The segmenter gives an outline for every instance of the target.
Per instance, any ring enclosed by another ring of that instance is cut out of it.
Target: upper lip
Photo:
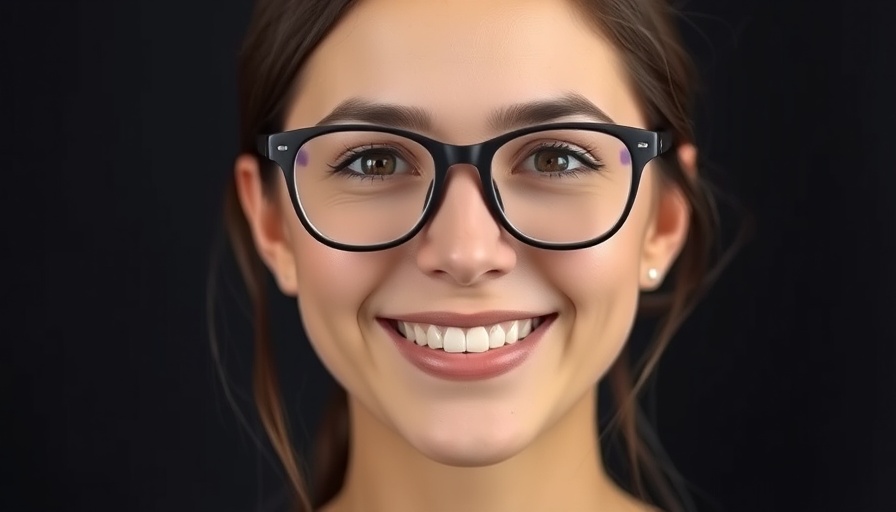
[[[415,323],[466,328],[491,325],[510,321],[541,317],[547,315],[543,313],[522,311],[486,311],[469,314],[441,311],[422,312],[383,317],[392,320]]]

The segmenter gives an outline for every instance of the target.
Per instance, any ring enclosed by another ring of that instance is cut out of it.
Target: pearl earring
[[[659,277],[659,273],[657,269],[655,268],[652,268],[648,269],[647,274],[648,278],[652,281],[656,281]]]

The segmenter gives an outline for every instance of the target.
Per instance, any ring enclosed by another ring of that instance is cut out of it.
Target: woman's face
[[[634,318],[640,288],[651,286],[647,271],[654,267],[662,276],[681,247],[688,210],[678,194],[659,184],[657,170],[648,164],[631,214],[619,233],[597,247],[572,251],[550,251],[528,247],[504,231],[488,211],[476,169],[460,164],[450,171],[443,203],[427,226],[410,242],[390,250],[362,253],[342,252],[316,242],[297,220],[282,182],[279,186],[276,221],[244,199],[260,250],[286,293],[297,295],[305,330],[324,364],[372,420],[434,460],[455,465],[488,465],[520,452],[590,394],[623,347]],[[304,66],[284,130],[315,125],[346,101],[356,100],[411,107],[427,112],[433,123],[423,134],[452,144],[472,144],[500,135],[490,124],[490,114],[520,104],[557,100],[574,94],[592,103],[618,124],[648,128],[617,51],[566,2],[533,0],[423,2],[408,0],[365,0],[350,11],[319,46]],[[537,326],[526,339],[479,354],[446,353],[447,338],[466,332],[468,340],[500,324],[505,338],[517,319],[516,336],[531,317]],[[420,347],[398,334],[396,319],[406,319],[426,333],[432,323],[443,339],[443,348]],[[602,121],[582,113],[553,121]],[[438,351],[432,359],[420,351]]]

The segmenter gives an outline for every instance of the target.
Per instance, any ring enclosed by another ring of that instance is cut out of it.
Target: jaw
[[[490,431],[481,427],[489,423],[489,418],[480,418],[480,422],[470,421],[464,429],[425,431],[421,429],[410,435],[397,432],[393,427],[378,420],[359,402],[351,400],[352,420],[351,431],[353,452],[343,492],[372,509],[397,510],[425,510],[426,504],[439,503],[450,509],[465,510],[512,510],[549,509],[559,504],[570,511],[595,498],[584,494],[602,494],[603,506],[608,502],[606,495],[613,487],[602,471],[594,419],[596,395],[590,392],[565,414],[542,429],[524,428],[525,419],[517,418],[515,430],[507,421],[491,422],[499,427]],[[377,467],[375,472],[364,471],[365,467]]]

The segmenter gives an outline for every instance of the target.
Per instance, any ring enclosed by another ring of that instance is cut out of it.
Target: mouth
[[[406,340],[420,346],[447,353],[483,353],[501,349],[524,339],[553,315],[543,315],[529,318],[513,320],[486,325],[467,327],[448,326],[391,319],[386,319],[385,323]]]

